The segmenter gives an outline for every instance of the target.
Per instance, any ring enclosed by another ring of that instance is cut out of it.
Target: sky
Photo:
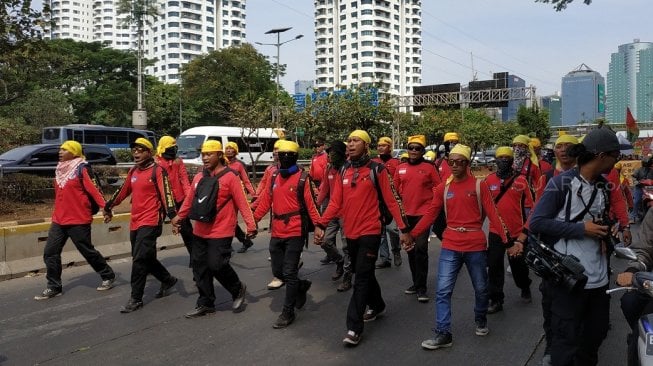
[[[556,12],[550,4],[536,3],[532,0],[422,0],[422,85],[460,82],[467,85],[475,72],[478,80],[491,79],[492,73],[507,71],[524,79],[527,85],[534,85],[539,96],[549,95],[560,91],[561,78],[584,63],[606,78],[611,54],[617,52],[619,45],[632,42],[637,38],[644,42],[653,42],[653,28],[650,24],[653,13],[653,0],[595,0],[588,6],[581,0],[576,0],[564,11]],[[282,42],[301,34],[305,37],[281,46],[280,57],[282,64],[287,64],[287,74],[281,78],[281,85],[292,94],[295,80],[313,80],[315,76],[314,63],[314,6],[312,0],[247,0],[247,42],[276,43],[276,36],[264,34],[268,29],[294,27],[281,35]],[[270,56],[273,63],[276,56],[276,46],[255,46],[262,54]]]

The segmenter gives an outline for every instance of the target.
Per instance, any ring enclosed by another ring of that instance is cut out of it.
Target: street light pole
[[[275,105],[272,112],[272,122],[273,126],[278,127],[279,121],[280,109],[279,105],[280,83],[280,49],[283,44],[299,39],[303,37],[303,35],[298,35],[294,38],[283,42],[280,41],[280,34],[289,30],[293,28],[291,27],[282,28],[272,29],[264,33],[267,34],[277,34],[277,43],[267,43],[255,42],[256,44],[261,45],[265,45],[276,46],[277,50],[276,63],[276,84]]]

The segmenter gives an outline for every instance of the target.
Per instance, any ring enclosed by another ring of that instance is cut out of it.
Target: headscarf
[[[225,149],[228,148],[232,148],[234,149],[236,154],[239,154],[239,151],[238,146],[236,142],[230,141],[225,145]]]
[[[371,139],[369,135],[366,131],[362,130],[355,130],[350,133],[349,138],[353,137],[357,137],[359,138],[368,144],[371,143]]]
[[[82,145],[76,141],[68,140],[63,143],[60,148],[71,153],[76,157],[70,160],[58,163],[55,172],[55,179],[56,183],[60,188],[64,188],[65,184],[71,179],[76,178],[79,165],[86,162],[84,155],[82,153]]]
[[[162,157],[161,156],[165,153],[168,148],[176,146],[176,141],[174,137],[170,136],[162,136],[158,143],[156,151],[156,156]]]
[[[506,146],[502,146],[497,148],[495,152],[497,169],[496,175],[502,179],[506,179],[513,175],[514,175],[513,164],[514,156],[513,152],[511,148]],[[510,159],[506,160],[499,158],[502,157],[509,157]]]

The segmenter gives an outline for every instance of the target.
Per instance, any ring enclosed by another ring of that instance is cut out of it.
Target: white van
[[[255,160],[257,166],[270,164],[273,160],[272,153],[274,144],[279,138],[274,128],[261,128],[257,129],[236,127],[212,126],[203,126],[190,128],[177,137],[178,155],[187,164],[202,165],[200,149],[202,144],[208,140],[216,140],[221,142],[224,148],[228,142],[236,142],[239,150],[238,158],[250,167]]]

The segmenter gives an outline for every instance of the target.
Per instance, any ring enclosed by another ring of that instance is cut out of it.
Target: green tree
[[[71,111],[70,105],[65,94],[59,90],[55,89],[38,89],[29,93],[25,98],[21,99],[15,103],[0,108],[0,115],[10,118],[14,116],[20,116],[23,122],[28,125],[37,128],[48,126],[64,125],[74,122],[74,116]]]
[[[48,26],[47,19],[50,11],[49,2],[42,2],[43,10],[39,11],[32,9],[32,0],[0,0],[0,54],[6,54],[20,48],[27,43],[38,43],[42,37],[44,27]]]
[[[40,139],[41,130],[33,126],[26,125],[21,118],[13,117],[15,118],[0,117],[0,135],[4,137],[0,139],[0,154],[14,148],[19,146],[38,143]]]
[[[561,11],[567,8],[568,5],[574,1],[575,0],[535,0],[536,2],[547,3],[551,3],[556,11]],[[591,4],[592,0],[583,0],[583,2],[587,5]]]
[[[542,141],[547,141],[551,136],[548,111],[541,109],[536,105],[530,108],[523,105],[519,109],[517,115],[517,123],[522,129],[522,133],[527,134],[532,137],[537,137]]]
[[[276,93],[276,86],[272,79],[272,65],[248,43],[241,46],[218,50],[192,60],[182,68],[182,80],[184,97],[198,114],[198,124],[226,125],[234,125],[231,116],[235,103],[253,104],[260,98],[273,101]]]

